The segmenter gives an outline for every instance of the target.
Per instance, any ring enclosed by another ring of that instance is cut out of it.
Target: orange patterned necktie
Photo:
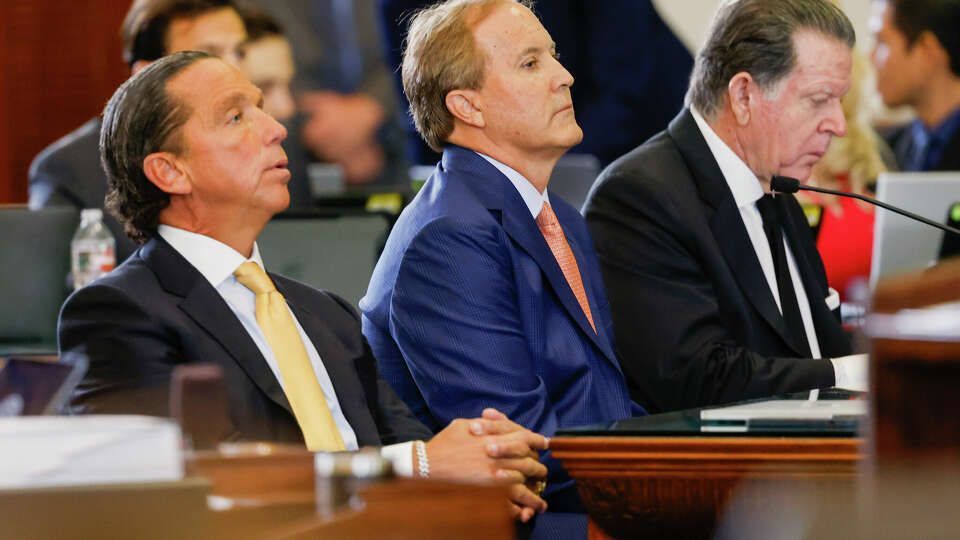
[[[544,201],[541,211],[535,220],[560,267],[566,280],[596,334],[596,330],[586,293],[583,287],[582,280],[578,265],[561,227],[550,205]]]

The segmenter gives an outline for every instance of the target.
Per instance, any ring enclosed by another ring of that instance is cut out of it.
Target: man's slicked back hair
[[[855,32],[851,22],[841,9],[828,0],[729,0],[720,7],[711,24],[705,44],[697,54],[686,99],[687,105],[693,107],[706,117],[711,117],[716,111],[732,77],[741,72],[748,72],[764,91],[770,90],[794,69],[796,61],[794,37],[798,31],[809,30],[839,41],[851,48],[855,45]]]
[[[182,140],[179,132],[193,110],[169,92],[167,87],[170,80],[197,61],[216,57],[204,52],[184,51],[167,56],[153,62],[122,84],[109,100],[104,110],[100,138],[100,154],[102,166],[107,176],[106,208],[124,225],[126,234],[133,240],[142,244],[154,235],[157,229],[159,212],[169,205],[170,197],[149,180],[143,170],[144,160],[150,154],[162,151],[183,155]]]

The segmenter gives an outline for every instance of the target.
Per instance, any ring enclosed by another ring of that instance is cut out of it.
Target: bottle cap
[[[81,210],[81,220],[102,220],[103,214],[102,209],[96,208],[90,208]]]

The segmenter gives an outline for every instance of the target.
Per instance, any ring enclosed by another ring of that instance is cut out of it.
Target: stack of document
[[[181,431],[176,423],[167,419],[142,416],[122,416],[92,415],[69,417],[44,416],[0,418],[0,488],[13,488],[139,482],[174,481],[184,479],[184,462]]]
[[[701,420],[734,421],[765,420],[777,419],[790,420],[829,420],[841,417],[864,417],[868,412],[867,402],[863,400],[826,400],[820,401],[798,400],[770,400],[717,408],[701,410]]]

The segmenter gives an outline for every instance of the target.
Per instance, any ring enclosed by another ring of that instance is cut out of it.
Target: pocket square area
[[[841,305],[840,296],[837,290],[829,287],[827,297],[825,298],[825,302],[828,309],[832,311],[837,309]]]

